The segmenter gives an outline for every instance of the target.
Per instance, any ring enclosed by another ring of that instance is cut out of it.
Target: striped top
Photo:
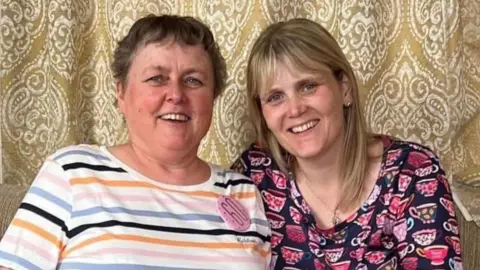
[[[130,168],[116,158],[103,146],[79,145],[62,149],[47,159],[35,179],[0,244],[0,265],[14,269],[181,269],[265,269],[270,259],[270,230],[263,208],[261,198],[254,184],[244,176],[211,164],[211,177],[202,184],[187,186],[168,185],[150,179]],[[217,201],[222,196],[233,197],[247,209],[250,219],[250,226],[244,231],[234,231],[217,211]]]

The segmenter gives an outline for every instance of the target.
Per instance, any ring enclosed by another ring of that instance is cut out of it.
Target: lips
[[[181,113],[166,113],[168,114],[163,114],[158,117],[159,118],[163,120],[174,121],[183,122],[185,122],[191,119],[190,118],[188,115]]]
[[[313,120],[309,121],[300,125],[295,126],[288,129],[288,131],[293,133],[296,134],[304,132],[308,130],[309,130],[314,127],[318,124],[319,120]]]

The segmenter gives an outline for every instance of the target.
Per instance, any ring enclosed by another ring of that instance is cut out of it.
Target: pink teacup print
[[[265,155],[265,153],[258,151],[250,151],[248,155],[248,158],[252,166],[258,166],[262,165],[266,166],[270,165],[271,161],[271,159]]]
[[[452,246],[455,251],[457,255],[460,255],[461,250],[460,245],[460,238],[455,236],[448,236],[446,237],[445,238],[446,242]]]
[[[443,223],[443,226],[445,230],[453,233],[454,234],[458,235],[459,233],[458,227],[458,223],[456,219],[451,218],[449,219]]]
[[[442,205],[447,211],[451,217],[453,217],[455,216],[455,212],[454,205],[452,200],[448,199],[442,197],[441,199],[440,197],[440,202]]]
[[[304,254],[304,253],[302,250],[286,246],[282,246],[284,247],[281,247],[281,252],[284,259],[286,263],[290,265],[294,265],[299,262],[302,258]]]
[[[398,258],[394,257],[389,260],[385,262],[376,269],[378,270],[392,270],[397,269],[397,259]]]
[[[433,179],[425,179],[417,182],[416,185],[416,190],[425,197],[429,197],[433,196],[436,192],[438,187],[438,182],[436,178],[431,178]]]
[[[412,236],[414,240],[418,245],[425,246],[431,245],[435,240],[437,237],[437,230],[435,229],[422,229],[424,230],[420,230],[413,233]]]
[[[298,210],[294,207],[290,206],[289,208],[289,212],[292,219],[296,224],[300,224],[301,220],[302,220],[303,216],[299,210]]]
[[[407,232],[409,230],[413,227],[414,224],[413,219],[407,219],[403,218],[394,223],[393,232],[394,236],[398,239],[399,242],[403,242],[406,238]]]
[[[325,249],[325,255],[328,262],[333,263],[337,262],[341,257],[343,253],[344,249],[345,248],[336,248],[332,249]]]
[[[413,243],[408,244],[407,242],[403,242],[403,243],[398,244],[397,249],[399,256],[400,259],[403,259],[407,255],[415,250],[415,247]]]
[[[402,173],[399,177],[399,191],[401,192],[405,192],[409,185],[410,185],[412,178],[413,177],[403,174]]]
[[[365,257],[369,263],[374,264],[378,264],[384,261],[385,260],[385,256],[384,252],[380,251],[370,251],[365,254]]]
[[[455,258],[450,258],[448,263],[450,268],[450,270],[463,270],[463,266],[462,261],[460,257],[453,257]]]
[[[433,203],[426,203],[428,204],[423,204],[416,207],[413,207],[409,208],[409,212],[411,216],[418,219],[424,223],[425,224],[430,224],[435,222],[437,211],[437,204]]]
[[[284,237],[284,235],[278,232],[274,231],[272,231],[271,240],[271,247],[274,248],[279,244],[280,244]]]
[[[277,188],[281,189],[285,189],[286,187],[287,178],[285,174],[283,172],[276,170],[267,169],[266,172],[268,176],[272,179],[275,184]]]
[[[265,174],[266,173],[262,171],[258,171],[252,170],[250,176],[253,182],[257,185],[259,185],[263,179]]]
[[[332,269],[335,270],[348,270],[350,266],[351,261],[341,261],[343,262],[339,262],[331,264]]]
[[[402,260],[401,266],[402,266],[404,270],[416,270],[418,265],[418,258],[416,257],[407,257]]]
[[[261,193],[264,200],[268,205],[270,209],[276,212],[280,212],[284,206],[286,199],[286,194],[283,193],[272,189],[267,189],[269,190],[263,190]]]
[[[431,264],[436,266],[444,264],[443,263],[448,251],[448,247],[444,245],[432,245],[434,246],[429,246],[422,249],[423,248],[417,248],[417,254],[422,257],[428,258],[431,262]]]
[[[285,218],[282,216],[278,214],[271,212],[266,212],[266,216],[269,222],[272,229],[278,229],[282,228],[285,224]]]
[[[295,242],[299,243],[303,243],[306,242],[307,239],[302,227],[298,225],[286,225],[286,230],[288,238]]]
[[[364,247],[360,247],[362,248],[359,248],[355,250],[353,250],[349,253],[350,257],[359,261],[362,259],[366,250],[366,248]]]

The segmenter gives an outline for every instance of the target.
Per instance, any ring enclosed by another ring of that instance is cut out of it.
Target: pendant
[[[339,219],[336,215],[335,213],[334,216],[332,218],[332,222],[334,226],[337,226],[338,222],[339,224]]]

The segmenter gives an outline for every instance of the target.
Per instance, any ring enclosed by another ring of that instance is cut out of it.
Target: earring
[[[343,105],[345,109],[346,108],[347,108],[351,106],[351,102],[349,102]]]

